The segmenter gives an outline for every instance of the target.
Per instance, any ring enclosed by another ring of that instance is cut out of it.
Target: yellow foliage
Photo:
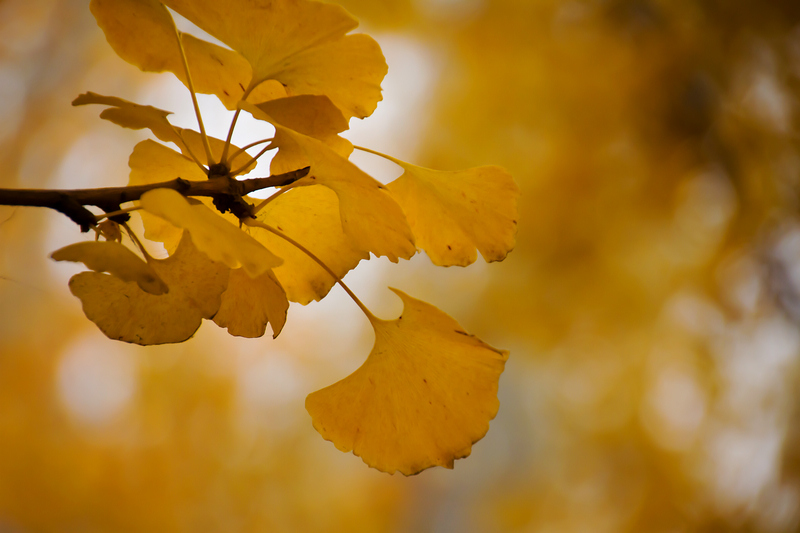
[[[252,338],[264,336],[267,323],[272,326],[273,338],[277,338],[285,323],[289,304],[284,290],[272,271],[268,270],[257,278],[252,278],[242,269],[231,270],[226,291],[222,294],[220,309],[214,317],[214,322],[221,327],[226,328],[231,335]]]
[[[228,283],[228,269],[223,265],[214,262],[197,250],[187,232],[173,255],[163,260],[149,259],[148,263],[169,288],[169,292],[157,296],[144,291],[135,283],[123,281],[115,276],[94,272],[85,272],[73,276],[70,281],[70,291],[82,301],[84,312],[109,338],[144,345],[182,342],[191,337],[199,327],[203,318],[210,319],[216,314],[220,306],[220,298]]]
[[[410,476],[433,466],[453,467],[453,460],[469,456],[472,445],[486,434],[499,406],[497,395],[498,381],[509,352],[495,349],[465,332],[455,320],[433,306],[392,289],[404,302],[404,311],[397,320],[386,321],[371,317],[371,323],[375,332],[375,344],[365,363],[352,374],[337,383],[307,396],[306,406],[316,429],[342,451],[352,451],[369,465],[387,473],[398,471]]]
[[[251,278],[257,278],[269,270],[282,264],[282,260],[273,254],[257,241],[200,203],[192,203],[179,193],[170,189],[155,189],[142,195],[140,202],[144,210],[165,220],[191,234],[196,247],[214,261],[222,263],[233,269],[243,268]]]
[[[107,272],[125,282],[134,282],[145,292],[156,295],[167,293],[169,289],[150,266],[122,244],[110,241],[102,242],[95,241],[72,244],[53,252],[50,257],[57,261],[64,261],[81,262],[95,272]]]

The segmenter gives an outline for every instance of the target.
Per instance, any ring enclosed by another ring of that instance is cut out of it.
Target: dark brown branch
[[[86,231],[95,224],[95,216],[83,206],[90,205],[99,207],[106,212],[117,210],[121,204],[137,200],[146,192],[159,188],[173,189],[186,196],[208,196],[231,195],[239,197],[266,188],[287,185],[306,176],[310,169],[306,167],[301,169],[282,174],[267,177],[238,180],[226,177],[217,177],[204,181],[189,181],[179,178],[165,182],[136,186],[65,190],[23,189],[0,189],[0,205],[44,207],[59,211],[81,226],[82,231]]]

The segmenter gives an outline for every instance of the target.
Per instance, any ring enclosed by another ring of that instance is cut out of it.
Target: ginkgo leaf
[[[433,263],[440,266],[467,266],[477,259],[476,247],[487,262],[503,260],[514,247],[517,224],[517,204],[519,190],[512,177],[505,169],[495,166],[485,166],[454,172],[440,171],[419,167],[388,156],[384,156],[402,167],[405,173],[386,186],[405,212],[415,237],[418,248],[425,250]]]
[[[71,105],[76,106],[95,104],[110,106],[101,112],[100,117],[123,127],[133,129],[149,129],[161,140],[167,142],[174,142],[180,146],[182,141],[177,131],[169,122],[167,116],[172,113],[150,106],[136,104],[120,98],[100,95],[92,92],[87,92],[74,99]]]
[[[390,321],[370,318],[376,337],[372,351],[363,365],[348,377],[307,397],[306,406],[315,427],[324,438],[333,442],[342,451],[352,451],[369,465],[387,473],[399,471],[405,475],[412,475],[433,466],[452,468],[454,460],[468,456],[472,445],[484,436],[499,407],[497,396],[498,381],[509,352],[495,349],[465,332],[455,320],[433,306],[393,289],[404,302],[404,311],[400,318]]]
[[[145,292],[135,283],[125,282],[114,276],[93,272],[85,272],[73,276],[69,283],[71,292],[82,301],[84,313],[110,338],[143,345],[183,342],[191,337],[201,324],[203,318],[209,319],[217,313],[220,305],[220,298],[228,283],[229,269],[223,265],[212,261],[194,247],[187,231],[174,255],[164,260],[150,260],[149,264],[171,289],[167,294],[155,295]]]
[[[134,282],[145,292],[156,295],[164,294],[169,291],[168,287],[151,266],[126,247],[119,243],[111,241],[88,241],[66,246],[52,253],[51,258],[57,261],[83,262],[89,269],[99,272],[107,272],[125,282]]]
[[[201,203],[192,203],[176,191],[169,189],[154,189],[143,194],[140,200],[141,207],[148,212],[162,218],[177,227],[185,229],[191,233],[193,241],[197,249],[207,254],[212,260],[220,262],[232,269],[243,268],[251,278],[257,278],[270,269],[280,265],[283,261],[273,254],[253,238]]]
[[[325,46],[312,48],[299,53],[293,57],[293,61],[272,75],[291,89],[293,93],[306,94],[325,94],[349,117],[364,118],[370,116],[382,99],[381,82],[389,71],[378,43],[366,34],[353,34]]]
[[[130,156],[129,161],[130,172],[129,181],[130,186],[146,185],[175,179],[179,177],[191,181],[202,181],[208,178],[206,174],[190,159],[159,143],[148,139],[137,144]],[[172,253],[180,241],[183,230],[161,218],[140,209],[139,213],[142,219],[145,231],[144,236],[150,240],[163,243],[168,252]]]
[[[320,141],[285,128],[281,131],[300,147],[305,153],[311,165],[310,176],[305,180],[314,181],[335,191],[339,201],[341,222],[345,232],[353,241],[355,246],[378,256],[385,256],[393,262],[397,262],[398,258],[409,258],[416,253],[413,234],[401,209],[381,184]]]
[[[305,135],[320,139],[335,135],[348,129],[348,123],[341,111],[337,108],[327,96],[299,95],[284,98],[276,99],[261,103],[254,106],[262,111],[270,118],[289,128]],[[262,116],[257,114],[256,118]]]
[[[192,153],[203,165],[209,165],[206,155],[201,134],[193,130],[174,127],[167,121],[167,116],[172,113],[150,106],[145,106],[130,102],[120,98],[101,95],[91,92],[87,92],[76,98],[71,104],[75,106],[94,104],[110,106],[101,112],[100,117],[123,127],[133,129],[149,129],[162,141],[175,143],[187,158]],[[229,162],[234,169],[241,169],[237,174],[245,174],[254,168],[256,163],[249,154],[240,151],[234,144],[228,150],[239,154]],[[212,164],[219,161],[225,146],[225,141],[212,137],[208,137],[213,159]],[[173,176],[158,180],[152,180],[146,183],[152,183],[173,179],[179,176]],[[203,177],[198,179],[207,179],[204,172]]]
[[[348,158],[354,149],[352,143],[337,134],[348,129],[348,123],[338,108],[325,96],[302,95],[278,99],[256,105],[242,103],[241,107],[251,113],[254,118],[266,121],[274,125],[278,124],[296,132],[318,139],[330,147],[342,157]],[[289,139],[283,129],[276,130],[272,145],[280,149],[272,160],[269,168],[273,174],[283,173],[310,165],[310,161],[301,146]]]
[[[291,94],[326,94],[348,116],[366,117],[373,112],[381,98],[380,84],[387,71],[386,63],[377,43],[366,35],[345,36],[359,23],[340,6],[309,0],[273,0],[269,2],[254,0],[164,0],[165,4],[241,54],[251,65],[253,74],[250,86],[255,86],[266,80],[276,80],[287,86]]]
[[[90,8],[111,47],[123,59],[144,71],[155,72],[169,71],[188,86],[172,19],[162,3],[156,0],[92,0]],[[214,94],[230,109],[234,109],[250,81],[252,71],[247,61],[235,52],[186,34],[180,34],[196,91],[205,94]]]
[[[257,220],[277,229],[305,246],[326,264],[339,278],[343,277],[363,259],[369,259],[369,255],[355,247],[343,231],[340,220],[338,202],[335,193],[326,187],[315,186],[296,188],[278,197],[265,206],[256,216]],[[305,254],[290,244],[271,233],[252,226],[250,234],[283,259],[284,263],[273,271],[285,290],[289,300],[304,304],[324,298],[335,283],[333,277]]]
[[[322,184],[334,191],[339,201],[341,224],[348,237],[352,240],[355,247],[379,256],[385,256],[395,263],[400,258],[409,258],[415,254],[414,238],[400,206],[395,202],[382,185],[321,141],[288,128],[253,105],[242,103],[241,107],[269,122],[277,129],[274,144],[278,143],[281,150],[302,151],[311,167],[309,175],[300,182],[304,185]]]
[[[268,271],[257,278],[251,278],[241,269],[231,270],[227,289],[223,294],[219,310],[213,321],[221,327],[226,328],[231,335],[252,338],[264,336],[268,322],[271,326],[274,339],[278,336],[285,324],[289,303],[285,293],[272,271]]]

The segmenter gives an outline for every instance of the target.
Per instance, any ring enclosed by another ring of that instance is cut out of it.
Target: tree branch
[[[309,167],[301,169],[273,176],[238,180],[225,176],[217,177],[204,181],[190,181],[179,178],[169,181],[159,183],[136,186],[65,190],[27,189],[0,189],[0,205],[17,206],[46,207],[63,213],[80,226],[84,232],[95,224],[95,215],[83,206],[90,205],[96,206],[107,212],[119,210],[121,204],[137,200],[146,192],[159,188],[173,189],[185,196],[209,196],[230,195],[238,197],[266,188],[287,185],[308,175]]]

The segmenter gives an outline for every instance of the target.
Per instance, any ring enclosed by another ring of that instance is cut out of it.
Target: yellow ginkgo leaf
[[[272,271],[268,271],[257,278],[251,278],[241,269],[231,270],[227,289],[223,294],[219,310],[213,321],[221,327],[226,328],[231,335],[252,338],[264,336],[268,322],[271,326],[274,339],[278,336],[285,324],[289,303],[285,293]]]
[[[121,58],[144,71],[155,72],[171,71],[188,87],[180,50],[170,14],[158,0],[91,0],[91,10],[110,45]],[[216,95],[230,110],[235,108],[251,78],[251,68],[245,59],[235,52],[186,34],[181,34],[183,45],[192,76],[195,90],[200,93]]]
[[[414,238],[402,210],[382,185],[323,142],[288,128],[259,109],[245,103],[241,107],[272,123],[276,130],[275,144],[294,153],[302,152],[311,167],[309,175],[300,182],[304,185],[321,184],[333,190],[338,197],[341,223],[345,233],[352,241],[354,246],[360,250],[389,258],[394,263],[400,258],[409,258],[415,254]]]
[[[57,261],[83,262],[89,269],[99,272],[107,272],[125,282],[135,282],[144,292],[156,295],[164,294],[169,291],[168,287],[151,266],[126,247],[119,243],[111,241],[88,241],[66,246],[52,253],[51,258]]]
[[[353,34],[321,47],[312,48],[299,53],[293,57],[293,61],[272,75],[291,89],[293,93],[306,94],[325,94],[349,117],[365,118],[371,115],[382,98],[381,83],[389,70],[378,43],[366,34]]]
[[[162,141],[175,143],[184,155],[188,157],[192,154],[204,165],[209,165],[204,148],[201,134],[193,130],[178,128],[172,126],[167,119],[170,112],[153,107],[136,104],[120,98],[101,95],[92,92],[88,92],[79,96],[71,103],[75,106],[97,104],[110,106],[100,113],[100,117],[123,127],[134,129],[149,129]],[[255,167],[255,161],[251,161],[251,156],[245,152],[241,152],[235,145],[230,145],[229,152],[238,154],[230,163],[233,169],[241,169],[237,174],[245,174]],[[219,161],[225,145],[225,141],[212,137],[208,138],[214,160],[212,164]],[[178,177],[174,176],[161,179],[147,182],[154,183]],[[201,179],[207,179],[204,172]]]
[[[433,263],[440,266],[467,266],[477,259],[476,247],[487,262],[503,260],[514,247],[517,224],[517,204],[519,189],[511,176],[505,169],[495,166],[487,166],[452,172],[435,170],[419,167],[388,156],[384,156],[402,167],[405,173],[386,186],[405,212],[415,237],[418,248],[425,250]]]
[[[385,187],[320,141],[283,128],[282,132],[300,147],[305,153],[311,165],[310,177],[305,179],[310,182],[315,181],[333,190],[338,197],[342,227],[355,246],[378,256],[385,256],[393,262],[397,262],[399,258],[411,258],[416,252],[413,234],[400,207],[387,192]]]
[[[282,232],[305,246],[326,264],[341,279],[363,259],[369,259],[369,254],[355,248],[342,229],[336,193],[325,187],[314,186],[296,188],[280,196],[268,204],[255,216],[258,220]],[[271,233],[255,227],[250,227],[251,235],[284,260],[284,264],[274,269],[274,273],[286,292],[289,300],[304,305],[312,301],[319,300],[326,296],[335,282],[332,276],[297,248]]]
[[[249,112],[257,119],[266,121],[274,125],[279,124],[289,129],[322,141],[342,157],[348,158],[353,150],[353,144],[337,134],[348,129],[348,123],[338,108],[325,96],[300,95],[292,97],[277,99],[257,105],[241,103],[241,107]],[[310,161],[301,147],[286,136],[283,129],[279,127],[276,131],[272,145],[280,149],[271,162],[270,167],[272,174],[279,174],[310,166]]]
[[[149,140],[145,140],[136,145],[129,159],[129,166],[131,170],[129,177],[129,185],[133,186],[153,184],[180,178],[190,181],[202,181],[207,179],[205,173],[190,159],[159,143]],[[145,231],[144,236],[150,240],[163,243],[168,252],[172,253],[180,241],[183,230],[177,227],[160,217],[151,214],[146,211],[140,211]]]
[[[72,103],[73,106],[96,104],[110,106],[101,112],[100,117],[123,127],[133,129],[149,129],[161,140],[167,142],[173,142],[180,146],[182,142],[178,130],[170,124],[166,117],[172,113],[151,106],[139,105],[117,97],[105,96],[90,92],[79,95]]]
[[[142,195],[140,203],[144,210],[190,232],[194,243],[197,249],[207,254],[212,260],[220,262],[232,269],[243,268],[251,278],[257,278],[270,269],[280,265],[283,261],[250,236],[201,203],[192,203],[176,191],[169,189],[154,189]]]
[[[251,65],[253,74],[250,86],[255,86],[266,80],[276,80],[287,86],[291,94],[326,94],[349,118],[355,116],[362,118],[372,113],[381,97],[380,84],[388,69],[378,44],[366,35],[345,35],[357,26],[358,22],[340,6],[311,0],[273,0],[269,2],[254,0],[163,0],[165,4],[241,54]]]
[[[341,451],[352,451],[372,467],[388,473],[399,471],[405,475],[412,475],[433,466],[452,468],[454,460],[468,456],[473,444],[484,436],[499,407],[497,396],[498,381],[509,352],[495,349],[465,332],[455,320],[433,306],[393,289],[405,303],[401,318],[389,322],[370,317],[375,333],[375,345],[365,363],[351,375],[333,385],[309,395],[305,404],[315,427],[325,439],[332,441]]]
[[[271,100],[253,106],[265,113],[267,119],[271,119],[291,129],[314,138],[321,139],[338,134],[348,129],[348,123],[341,111],[337,108],[327,96],[303,95],[289,97]],[[255,118],[260,118],[264,115],[255,114]],[[247,109],[253,109],[249,105]]]
[[[148,345],[181,342],[191,337],[201,324],[203,318],[209,319],[215,315],[220,305],[220,296],[224,292],[228,282],[229,269],[223,265],[212,261],[194,247],[187,233],[173,256],[163,260],[150,260],[150,265],[171,289],[167,294],[155,295],[145,292],[135,283],[125,282],[114,276],[93,272],[83,272],[72,277],[69,284],[71,292],[82,301],[84,313],[93,322],[110,338],[142,345]]]

